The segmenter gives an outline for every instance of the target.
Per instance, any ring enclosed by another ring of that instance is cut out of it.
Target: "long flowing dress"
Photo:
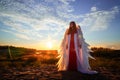
[[[86,43],[84,38],[83,37],[82,31],[81,31],[80,27],[77,26],[77,33],[69,34],[67,34],[68,30],[68,28],[66,31],[64,35],[64,37],[60,46],[60,48],[58,52],[59,56],[58,55],[59,60],[57,64],[58,68],[58,71],[74,70],[80,71],[80,72],[88,74],[95,74],[98,72],[96,71],[91,70],[91,68],[89,64],[89,58],[96,59],[89,54],[90,50],[88,47],[89,47],[89,44]],[[78,45],[79,43],[81,46],[80,48]],[[67,46],[69,47],[66,47]]]
[[[74,33],[76,32],[72,32],[71,35],[70,46],[69,57],[68,70],[77,71],[77,60],[75,48],[74,43]]]

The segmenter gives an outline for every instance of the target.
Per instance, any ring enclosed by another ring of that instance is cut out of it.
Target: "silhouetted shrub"
[[[102,57],[111,58],[115,58],[120,57],[120,50],[116,50],[108,48],[104,48],[100,47],[100,48],[99,48],[94,47],[90,49],[94,52],[90,52],[91,54],[92,55],[98,57]]]

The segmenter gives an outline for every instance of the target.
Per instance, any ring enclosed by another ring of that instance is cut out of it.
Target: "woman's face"
[[[73,27],[73,23],[70,23],[70,27]]]

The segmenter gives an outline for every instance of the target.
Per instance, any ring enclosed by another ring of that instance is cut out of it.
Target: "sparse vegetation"
[[[53,50],[49,51],[43,50],[39,51],[41,50],[37,51],[36,49],[30,49],[21,47],[17,47],[9,46],[11,53],[11,54],[13,58],[12,62],[17,63],[17,64],[20,63],[22,65],[26,65],[33,64],[37,62],[37,64],[56,64],[58,60],[56,57],[57,57],[57,51]],[[99,47],[101,48],[92,47],[91,50],[92,50],[91,55],[95,57],[97,59],[95,60],[97,61],[91,60],[90,61],[91,66],[96,67],[104,66],[105,67],[114,67],[119,68],[120,66],[120,64],[116,62],[119,62],[120,60],[120,50],[115,50],[107,48],[105,48]],[[8,46],[0,46],[0,55],[1,67],[3,64],[3,66],[7,65],[8,63],[11,64],[8,62],[11,62],[8,49]],[[4,61],[6,61],[6,64],[5,63]],[[4,62],[4,64],[1,63]],[[35,53],[37,52],[38,54]]]
[[[21,47],[7,46],[0,46],[0,59],[1,65],[0,65],[1,67],[5,66],[5,65],[9,67],[11,65],[15,65],[16,67],[20,66],[18,67],[22,66],[20,67],[25,66],[32,66],[30,65],[34,66],[34,64],[37,66],[41,64],[56,64],[57,60],[56,58],[57,56],[57,50],[47,50],[49,51],[45,50],[41,50],[37,51],[36,49],[30,49]],[[13,59],[10,58],[12,57]],[[10,52],[9,50],[10,48]]]
[[[10,71],[14,71],[14,73],[12,73],[13,77],[19,78],[15,75],[31,74],[30,75],[34,73],[35,74],[40,73],[49,74],[49,72],[47,71],[51,70],[53,72],[57,73],[58,77],[60,78],[61,75],[57,72],[57,69],[55,65],[57,63],[58,59],[56,58],[57,56],[57,50],[40,50],[30,49],[26,48],[18,47],[9,46],[10,50],[10,52],[8,50],[8,46],[0,46],[0,73],[9,74],[8,76],[4,75],[5,76],[3,78],[1,78],[0,79],[3,79],[6,77],[9,77],[11,73],[7,73]],[[97,59],[95,60],[90,59],[90,64],[93,70],[96,70],[101,72],[102,73],[100,76],[99,74],[97,80],[110,80],[109,77],[108,72],[106,74],[106,70],[109,70],[109,73],[113,73],[112,75],[114,76],[116,75],[117,77],[114,79],[111,80],[117,80],[115,79],[120,75],[118,75],[120,70],[120,50],[115,50],[107,48],[98,48],[94,47],[90,49],[93,51],[89,53],[91,54],[91,55]],[[79,74],[80,75],[81,75],[80,77],[84,77],[83,79],[85,80],[89,80],[86,78],[91,76],[89,76],[85,77],[83,75]],[[108,77],[108,78],[107,78],[103,76],[100,78],[102,74],[107,75]],[[96,76],[92,77],[91,78],[90,80],[94,80],[92,79],[96,77]],[[11,53],[11,55],[13,59],[10,58],[10,54],[8,53]],[[35,70],[39,70],[37,71],[35,73]],[[72,73],[68,73],[66,74],[70,74]],[[76,73],[77,76],[78,73]],[[26,76],[28,75],[23,75]],[[114,75],[113,74],[116,73]],[[30,71],[27,71],[28,70]],[[21,71],[23,72],[20,72]]]
[[[102,67],[106,67],[108,69],[113,69],[111,68],[115,69],[120,70],[120,50],[116,50],[107,48],[101,48],[103,47],[98,48],[94,47],[90,49],[94,52],[90,52],[92,53],[90,54],[96,58],[96,60],[90,60],[90,65],[91,63],[92,68]]]

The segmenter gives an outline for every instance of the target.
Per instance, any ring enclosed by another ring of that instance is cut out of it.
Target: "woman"
[[[80,26],[76,26],[75,22],[73,20],[71,23],[70,21],[70,25],[69,27],[66,31],[64,35],[64,39],[62,41],[59,52],[58,51],[59,56],[58,57],[60,58],[57,64],[58,65],[58,69],[59,71],[64,70],[75,71],[79,71],[83,73],[91,74],[95,74],[97,73],[96,71],[92,71],[90,67],[88,58],[91,57],[89,58],[95,59],[91,56],[90,56],[89,52],[90,50],[88,48],[89,45],[86,43],[83,37],[82,30],[81,32]]]

